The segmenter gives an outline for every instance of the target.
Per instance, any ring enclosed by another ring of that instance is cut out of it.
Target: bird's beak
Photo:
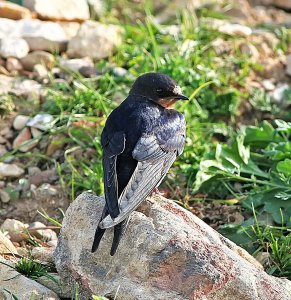
[[[188,100],[190,99],[182,94],[179,94],[175,96],[175,99],[180,100]]]

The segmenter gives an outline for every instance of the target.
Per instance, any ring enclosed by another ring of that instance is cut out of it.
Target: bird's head
[[[177,100],[188,100],[188,98],[182,94],[181,89],[173,79],[166,75],[159,73],[150,72],[152,73],[146,73],[138,77],[134,83],[129,93],[131,95],[135,95],[144,97],[164,107],[168,108],[175,104]]]

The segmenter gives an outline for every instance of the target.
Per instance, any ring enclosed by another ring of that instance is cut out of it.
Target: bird
[[[116,253],[119,243],[127,227],[130,215],[152,192],[161,182],[178,155],[183,152],[186,133],[186,124],[184,115],[172,108],[178,100],[190,100],[182,92],[180,87],[170,76],[156,72],[150,72],[141,75],[137,78],[130,89],[128,97],[116,108],[110,114],[107,119],[101,135],[101,142],[103,153],[102,161],[104,182],[105,204],[101,217],[96,230],[91,252],[95,252],[98,248],[106,229],[114,227],[113,238],[110,254],[112,256]]]

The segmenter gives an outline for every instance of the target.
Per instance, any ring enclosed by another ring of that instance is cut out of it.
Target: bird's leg
[[[155,187],[150,194],[150,196],[153,196],[155,194],[162,195],[162,193],[163,192],[159,191],[158,187]]]

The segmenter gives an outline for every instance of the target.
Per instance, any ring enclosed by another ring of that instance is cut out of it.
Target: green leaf
[[[285,175],[289,177],[290,175],[291,177],[291,159],[286,159],[283,161],[278,162],[276,168],[279,173],[283,173]]]

